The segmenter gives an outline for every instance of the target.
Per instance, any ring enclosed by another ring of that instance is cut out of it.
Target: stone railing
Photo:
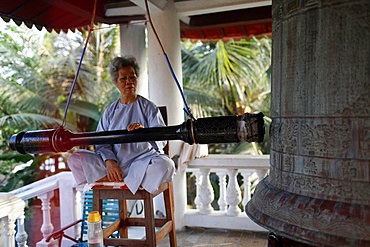
[[[194,199],[197,209],[186,209],[180,213],[185,226],[194,227],[203,227],[259,231],[267,231],[250,220],[243,210],[250,197],[250,191],[251,180],[260,180],[267,174],[269,167],[269,159],[267,155],[260,156],[238,155],[210,155],[204,158],[196,159],[190,162],[186,172],[194,174],[196,178],[195,183],[197,193]],[[4,247],[13,247],[16,241],[18,246],[27,246],[27,234],[24,229],[24,207],[29,199],[36,198],[41,200],[42,222],[40,230],[42,238],[36,245],[38,247],[55,246],[56,243],[46,243],[46,237],[58,227],[52,224],[50,199],[55,196],[55,192],[59,190],[60,216],[60,226],[65,226],[81,218],[81,193],[75,187],[73,176],[70,172],[62,172],[41,180],[8,193],[0,194],[0,224],[5,227],[0,228],[0,243],[5,243]],[[212,172],[218,176],[219,196],[217,203],[219,209],[215,210],[211,205],[215,195],[209,177]],[[69,229],[66,234],[77,237],[81,230],[77,227]],[[242,188],[241,190],[237,180],[238,173],[242,178]],[[180,195],[186,201],[187,193],[176,193],[175,197]],[[71,241],[65,240],[61,246],[71,246]],[[17,231],[13,230],[17,221]]]
[[[7,193],[0,193],[0,240],[1,246],[8,247],[14,247],[16,242],[18,246],[26,246],[27,235],[25,231],[24,224],[24,212],[25,202],[19,198],[11,194]],[[17,222],[17,227],[18,231],[16,234],[15,227],[15,222]]]
[[[43,179],[28,185],[12,191],[6,195],[12,196],[23,202],[26,202],[30,199],[36,198],[41,200],[42,220],[41,218],[42,224],[40,231],[43,238],[35,245],[38,247],[57,246],[55,242],[46,243],[46,237],[55,230],[55,226],[52,224],[50,200],[55,196],[54,192],[58,189],[59,193],[60,217],[58,221],[62,227],[81,218],[81,197],[75,188],[75,183],[72,174],[69,172],[62,172]],[[27,235],[24,230],[23,220],[22,216],[18,221],[16,240],[19,246],[26,246],[35,247],[33,246],[27,245]],[[79,229],[76,228],[69,229],[66,233],[71,236],[78,236]],[[18,215],[22,215],[24,214],[23,209],[18,208],[16,209]],[[65,246],[71,245],[71,241],[66,241]],[[14,246],[12,245],[6,245],[3,247]]]
[[[194,201],[197,209],[187,209],[185,215],[185,225],[193,227],[206,227],[258,231],[268,231],[251,221],[244,211],[245,206],[251,198],[251,180],[257,180],[256,183],[265,177],[269,168],[269,155],[254,156],[250,155],[209,155],[208,157],[195,159],[190,162],[186,171],[195,175],[196,195]],[[218,206],[216,211],[211,205],[214,199],[215,195],[213,188],[210,181],[210,174],[213,173],[218,177],[218,186],[219,196],[217,202]],[[242,191],[240,188],[237,177],[239,173],[242,178]]]

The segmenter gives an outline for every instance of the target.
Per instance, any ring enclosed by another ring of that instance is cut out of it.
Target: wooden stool
[[[127,188],[116,188],[104,186],[93,187],[93,210],[98,210],[102,215],[102,200],[107,199],[116,199],[119,201],[120,219],[103,230],[104,240],[104,245],[115,246],[156,246],[168,233],[171,247],[177,247],[176,233],[174,219],[174,211],[173,188],[172,182],[168,182],[161,184],[156,194],[151,194],[144,190],[138,190],[134,196]],[[131,217],[127,217],[127,200],[143,200],[144,204],[144,218]],[[163,192],[166,212],[166,218],[155,218],[153,202],[154,197],[158,195]],[[128,226],[138,226],[145,227],[146,239],[128,239]],[[119,232],[120,238],[110,238],[108,237],[118,230]],[[155,227],[161,227],[157,232]]]

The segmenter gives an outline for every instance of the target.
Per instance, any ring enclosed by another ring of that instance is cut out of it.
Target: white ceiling
[[[186,23],[188,22],[189,16],[227,11],[242,9],[252,8],[270,5],[272,4],[272,0],[178,0],[174,2],[179,18]],[[129,1],[135,5],[129,6],[125,6],[109,8],[106,11],[106,15],[111,17],[115,16],[130,15],[145,15],[145,2],[142,0],[131,0]],[[151,12],[163,10],[163,9],[170,0],[148,0],[149,8]]]

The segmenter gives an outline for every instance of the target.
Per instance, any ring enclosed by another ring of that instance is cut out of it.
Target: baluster
[[[237,173],[237,169],[227,169],[227,171],[229,178],[229,182],[227,187],[227,191],[226,200],[229,206],[227,211],[227,215],[232,216],[237,216],[241,211],[238,205],[241,201],[241,192],[238,184],[236,175]]]
[[[227,210],[226,193],[226,172],[224,171],[218,171],[216,173],[219,178],[219,194],[220,192],[218,203],[220,210],[221,211],[225,211]]]
[[[4,238],[7,236],[7,221],[8,217],[7,216],[5,217],[0,218],[0,243],[5,243],[5,247],[9,247],[9,243],[6,242],[8,241]]]
[[[245,171],[241,172],[241,173],[243,177],[244,183],[244,194],[242,203],[243,207],[244,210],[245,208],[245,207],[248,202],[251,198],[251,176],[253,173],[253,171]]]
[[[17,220],[17,231],[16,238],[17,246],[20,247],[27,247],[27,242],[28,236],[25,230],[24,221],[25,216],[24,215],[24,210],[21,215]]]
[[[200,169],[201,177],[201,181],[199,195],[200,201],[200,205],[199,212],[202,214],[209,214],[214,210],[211,206],[211,202],[212,202],[214,198],[214,194],[213,189],[210,182],[209,176],[210,172],[210,168],[202,168]]]
[[[267,169],[259,169],[255,171],[257,172],[256,173],[258,177],[258,182],[260,182],[266,175],[268,171]]]
[[[201,206],[200,192],[200,188],[201,180],[202,180],[201,175],[199,171],[199,170],[196,171],[192,173],[196,176],[195,177],[196,195],[194,201],[195,204],[197,209],[200,210]]]
[[[8,231],[7,236],[9,245],[8,246],[14,247],[15,245],[14,240],[15,232],[16,234],[15,227],[15,221],[16,219],[11,216],[13,215],[9,215],[7,223],[7,227]]]
[[[15,247],[15,236],[16,232],[15,228],[16,226],[15,221],[24,213],[25,202],[21,199],[11,194],[5,193],[1,193],[0,198],[1,196],[0,203],[0,246],[9,247]]]
[[[50,200],[54,195],[54,191],[49,191],[37,197],[38,198],[42,201],[42,203],[43,223],[41,227],[41,231],[43,235],[43,239],[35,245],[37,246],[35,247],[44,247],[48,246],[49,243],[46,242],[46,237],[53,232],[54,228],[51,222],[51,218],[50,209],[51,209],[50,204]]]

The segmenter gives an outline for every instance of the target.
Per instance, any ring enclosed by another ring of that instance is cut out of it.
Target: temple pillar
[[[271,113],[272,118],[271,135],[270,174],[258,184],[254,195],[246,207],[247,215],[257,223],[283,239],[292,239],[290,246],[304,245],[325,246],[370,246],[370,10],[370,2],[366,0],[293,0],[289,1],[275,0],[273,6],[272,104]]]
[[[149,82],[149,99],[158,105],[163,105],[167,106],[168,118],[168,125],[174,125],[181,124],[184,120],[185,115],[183,109],[184,105],[181,96],[180,92],[172,75],[158,41],[150,24],[147,23],[148,31],[148,60]],[[163,9],[159,10],[152,9],[150,14],[153,24],[171,64],[173,71],[177,78],[182,88],[182,74],[181,53],[180,30],[180,26],[176,8],[172,0],[167,2]],[[186,194],[177,192],[186,191],[186,172],[178,170],[174,179],[174,192],[175,216],[176,228],[180,229],[184,228],[184,214],[187,208]],[[180,153],[183,142],[174,140],[169,142],[170,156],[173,157]]]
[[[135,56],[140,67],[140,75],[138,79],[137,89],[136,92],[141,95],[147,98],[149,97],[148,74],[147,70],[146,37],[145,31],[147,27],[143,24],[131,24],[129,25],[124,25],[120,27],[120,33],[121,55],[123,56],[127,55],[131,55]]]

